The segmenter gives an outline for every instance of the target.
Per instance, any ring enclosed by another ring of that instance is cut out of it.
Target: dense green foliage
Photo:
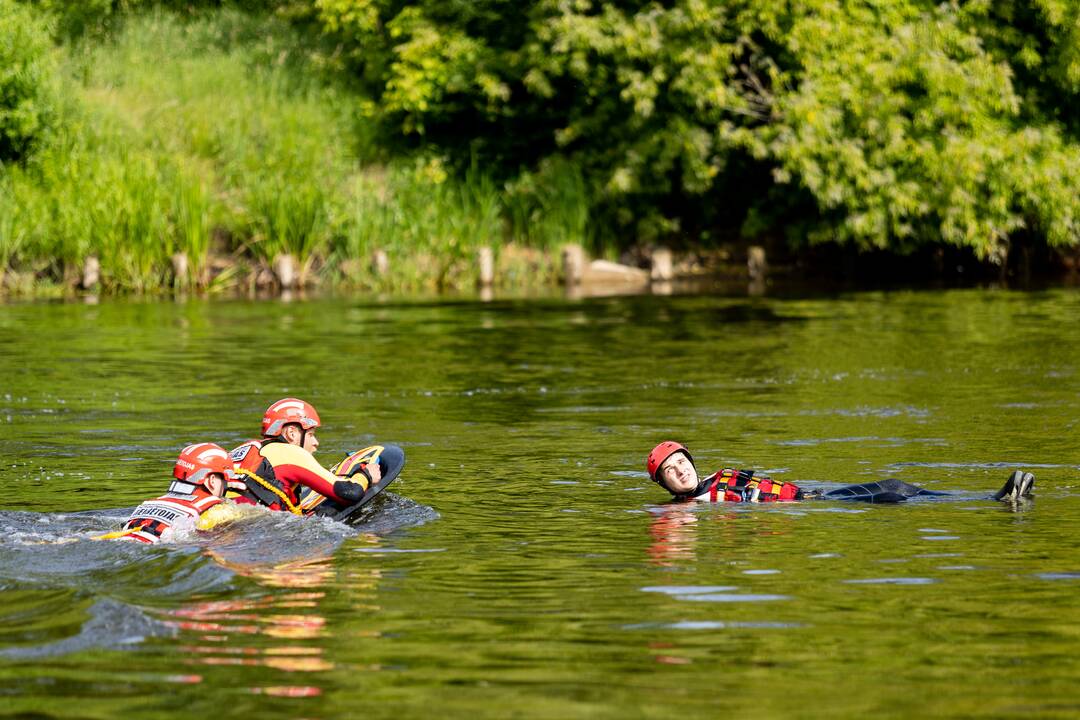
[[[542,172],[542,160],[560,154],[584,170],[595,206],[646,238],[665,231],[695,231],[738,222],[751,235],[786,226],[793,240],[835,240],[898,249],[944,240],[994,258],[1018,235],[1043,237],[1053,244],[1077,243],[1080,212],[1077,94],[1080,84],[1080,10],[1069,0],[1006,0],[943,4],[924,0],[676,0],[672,2],[595,2],[591,0],[475,1],[315,0],[323,23],[347,47],[374,101],[363,106],[394,132],[500,166],[507,174]]]
[[[48,131],[55,108],[55,82],[48,28],[44,21],[12,0],[0,0],[0,163],[24,158]]]
[[[317,267],[341,268],[349,281],[372,287],[469,284],[475,277],[471,258],[481,245],[498,247],[509,235],[501,216],[512,215],[523,229],[532,221],[524,191],[505,197],[481,171],[452,178],[437,158],[375,161],[362,125],[349,116],[350,96],[323,83],[305,48],[309,40],[280,19],[225,10],[184,22],[168,12],[133,15],[107,42],[80,42],[66,47],[62,69],[66,79],[56,135],[25,167],[8,167],[0,177],[0,267],[69,285],[78,281],[82,264],[91,254],[100,260],[102,284],[108,289],[141,291],[169,285],[204,287],[216,276],[216,285],[254,279],[278,254],[292,253],[304,274]],[[394,277],[373,277],[367,259],[378,249],[388,254]],[[188,257],[188,276],[174,278],[170,258],[181,251]],[[568,234],[547,220],[531,237],[560,239]],[[233,260],[225,275],[210,273],[211,253]]]

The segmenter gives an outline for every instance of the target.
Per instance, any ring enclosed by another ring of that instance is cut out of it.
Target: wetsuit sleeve
[[[362,499],[366,491],[364,486],[359,483],[346,480],[338,480],[333,484],[334,493],[342,499],[350,503],[355,503]]]
[[[346,488],[340,484],[359,485],[361,494],[367,489],[367,481],[361,476],[354,482],[347,481],[331,473],[320,465],[310,453],[300,447],[284,443],[271,443],[261,449],[262,456],[273,465],[275,476],[279,479],[301,484],[310,488],[316,492],[339,502],[348,503],[355,502],[355,498],[344,497],[335,489],[335,485],[339,486],[340,491],[350,496],[355,495],[351,488]]]

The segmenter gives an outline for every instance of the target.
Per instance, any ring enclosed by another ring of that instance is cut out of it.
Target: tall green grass
[[[496,248],[504,242],[505,232],[500,194],[490,178],[472,169],[460,179],[448,177],[436,160],[408,165],[400,164],[355,178],[343,211],[338,217],[337,259],[369,259],[377,249],[387,253],[394,277],[389,279],[372,276],[363,265],[347,279],[363,285],[447,288],[473,284],[476,279],[475,256],[482,246]]]
[[[576,164],[560,157],[546,162],[535,172],[523,173],[509,186],[505,201],[507,214],[515,237],[524,238],[528,243],[549,247],[555,247],[569,243],[592,245],[597,240],[590,232],[589,212],[590,206],[588,189],[581,168]]]
[[[0,183],[0,278],[14,258],[18,257],[20,250],[25,242],[29,230],[14,197],[10,181],[3,179]]]
[[[145,291],[161,287],[170,281],[170,256],[177,251],[188,252],[198,267],[205,259],[207,241],[205,193],[200,176],[185,172],[178,159],[129,141],[130,135],[110,129],[112,121],[88,123],[81,117],[71,117],[64,135],[25,168],[9,168],[6,177],[16,209],[14,222],[26,240],[8,263],[61,282],[75,279],[84,260],[92,254],[100,258],[102,283],[107,289]]]
[[[477,166],[458,176],[447,172],[436,157],[400,157],[386,161],[355,117],[363,99],[327,78],[304,36],[281,20],[220,8],[186,19],[162,10],[129,16],[112,40],[88,39],[63,48],[64,102],[54,141],[25,166],[0,167],[0,262],[6,267],[59,284],[73,284],[89,254],[99,257],[103,284],[109,290],[143,292],[172,285],[205,286],[210,254],[229,255],[252,267],[269,264],[278,254],[293,254],[304,268],[328,266],[353,284],[387,289],[461,286],[475,281],[475,254],[482,245],[499,249],[507,240],[547,248],[588,238],[588,202],[581,173],[569,163],[549,169],[511,187],[500,187]],[[378,279],[365,269],[374,250],[386,251],[391,261],[391,276]],[[170,257],[180,251],[189,257],[188,277],[173,278]]]
[[[187,277],[174,279],[177,285],[191,287],[205,287],[209,280],[207,272],[207,261],[212,230],[211,221],[210,192],[205,176],[189,159],[180,157],[171,169],[171,174],[166,177],[166,185],[172,189],[173,215],[173,232],[177,242],[177,251],[185,253],[189,260]]]

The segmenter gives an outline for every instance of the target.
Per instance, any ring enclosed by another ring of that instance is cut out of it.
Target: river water
[[[779,298],[709,296],[407,302],[326,299],[292,303],[225,301],[6,304],[0,309],[0,714],[39,717],[475,718],[868,717],[1076,717],[1080,712],[1080,291],[960,290]],[[192,441],[215,441],[229,448],[256,434],[264,407],[287,394],[312,401],[324,420],[318,457],[326,464],[378,439],[406,448],[407,469],[355,526],[262,513],[165,547],[90,541],[89,536],[116,528],[134,504],[164,492],[177,451]],[[651,446],[668,437],[689,444],[701,470],[741,466],[813,488],[893,477],[954,495],[887,506],[820,501],[780,505],[671,505],[643,471]],[[988,499],[1015,467],[1038,475],[1034,500],[1016,507]]]

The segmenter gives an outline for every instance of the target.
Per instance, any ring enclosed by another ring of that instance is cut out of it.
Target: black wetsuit
[[[806,490],[793,483],[781,482],[753,472],[728,468],[717,472],[699,481],[698,485],[689,492],[675,495],[676,501],[705,500],[716,502],[777,502],[819,499],[859,501],[873,503],[895,503],[919,496],[942,496],[950,493],[927,490],[893,478],[880,481],[848,485],[832,490]]]
[[[892,503],[901,502],[913,497],[922,496],[942,496],[950,493],[928,490],[896,479],[891,478],[881,481],[850,485],[821,493],[810,494],[815,491],[804,491],[802,499],[807,499],[815,497],[834,500],[850,500],[874,503]]]

